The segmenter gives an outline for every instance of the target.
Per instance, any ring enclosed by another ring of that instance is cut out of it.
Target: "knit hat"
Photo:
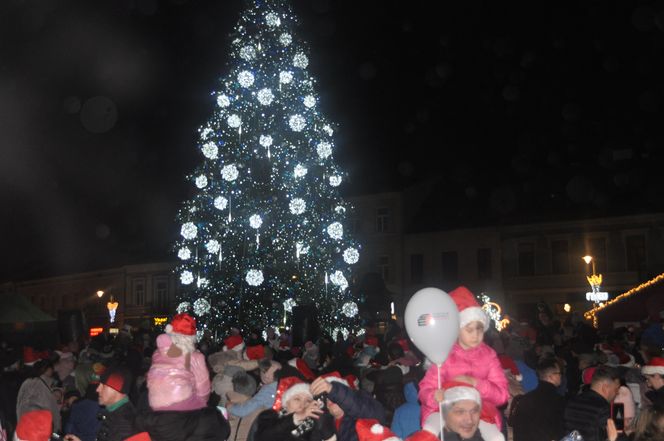
[[[223,350],[233,350],[237,352],[241,352],[245,347],[242,336],[238,335],[231,335],[224,340],[224,345]]]
[[[464,400],[471,400],[481,405],[481,398],[477,389],[468,383],[456,381],[451,381],[443,384],[441,389],[444,389],[444,403],[451,404]]]
[[[89,382],[92,383],[99,383],[100,381],[100,377],[104,372],[106,370],[106,366],[103,364],[99,362],[95,362],[91,367],[92,371],[90,375]]]
[[[303,376],[307,380],[311,381],[316,378],[314,374],[304,360],[300,358],[294,358],[288,361],[288,363],[291,366],[297,369]]]
[[[428,430],[420,430],[410,435],[405,441],[439,441],[439,438]]]
[[[48,441],[50,438],[53,430],[52,425],[52,415],[50,411],[46,410],[34,410],[24,413],[19,419],[16,428],[15,434],[17,439],[21,441]]]
[[[148,432],[140,432],[125,439],[123,440],[125,441],[152,441]]]
[[[298,394],[306,394],[310,397],[313,398],[309,388],[309,384],[303,382],[299,378],[291,376],[292,377],[286,377],[280,380],[279,381],[272,410],[278,411],[293,397]]]
[[[168,334],[176,333],[190,336],[195,335],[196,331],[196,323],[195,319],[186,313],[182,313],[175,315],[171,321],[171,323],[166,326],[165,331]]]
[[[246,350],[246,355],[247,359],[252,360],[259,360],[265,357],[265,347],[262,345],[257,345],[253,346],[248,346]]]
[[[475,297],[465,286],[460,286],[449,293],[450,296],[454,301],[459,312],[459,324],[460,328],[464,327],[468,324],[474,321],[480,321],[484,326],[485,331],[489,328],[489,318],[480,306]]]
[[[390,429],[380,424],[377,419],[358,419],[355,426],[358,438],[359,441],[402,441]]]
[[[648,375],[658,374],[664,377],[664,358],[660,357],[653,357],[648,363],[648,364],[642,367],[642,375]]]
[[[100,376],[100,383],[101,383],[123,394],[128,395],[130,391],[132,379],[132,376],[128,369],[120,366],[106,369]]]

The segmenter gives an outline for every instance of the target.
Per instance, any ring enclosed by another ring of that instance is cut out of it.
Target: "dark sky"
[[[466,0],[456,2],[351,0],[293,0],[294,10],[301,23],[299,34],[310,44],[310,71],[317,77],[321,108],[338,126],[337,159],[350,176],[346,194],[398,189],[423,180],[433,181],[435,191],[425,210],[438,211],[420,226],[428,229],[444,223],[467,225],[572,216],[613,215],[662,210],[664,197],[662,172],[664,85],[664,1],[505,2]],[[0,188],[3,211],[0,282],[171,258],[168,247],[176,236],[175,211],[190,189],[184,178],[197,165],[196,130],[214,110],[213,91],[227,70],[229,35],[242,9],[244,0],[7,0],[0,3]]]

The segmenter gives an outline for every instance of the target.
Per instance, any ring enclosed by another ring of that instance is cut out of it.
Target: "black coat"
[[[382,425],[386,424],[385,411],[381,403],[363,391],[356,391],[338,382],[331,382],[332,388],[327,397],[340,407],[344,411],[344,415],[341,420],[337,433],[337,441],[358,441],[355,425],[358,419],[377,419]]]
[[[565,399],[557,393],[554,385],[546,381],[540,381],[538,387],[524,395],[514,399],[510,422],[513,428],[513,441],[548,441],[561,439],[564,435],[563,415],[565,407]]]
[[[141,414],[136,421],[138,429],[148,432],[152,441],[224,441],[230,436],[230,425],[217,409],[212,407],[207,407],[202,409],[190,411],[152,411]]]
[[[664,387],[659,388],[661,389],[655,390],[650,390],[645,393],[646,397],[650,400],[652,404],[660,407],[664,407]]]
[[[102,410],[99,415],[101,422],[97,435],[96,441],[122,441],[141,431],[136,428],[135,420],[136,412],[132,403],[128,401],[118,408],[111,412],[106,409]]]
[[[267,409],[259,414],[253,424],[247,439],[247,441],[323,441],[328,439],[335,435],[335,423],[333,417],[328,413],[323,414],[319,419],[314,422],[314,426],[309,430],[298,433],[296,425],[293,418],[293,414],[287,414],[279,413],[271,409]]]
[[[607,400],[592,389],[588,389],[580,395],[571,400],[567,405],[564,412],[564,418],[565,432],[568,433],[574,430],[578,430],[583,437],[584,441],[605,441],[607,438],[607,421],[610,417],[610,405]],[[624,435],[620,434],[618,438],[619,441],[627,439]]]

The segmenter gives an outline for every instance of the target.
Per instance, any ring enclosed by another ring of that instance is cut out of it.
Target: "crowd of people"
[[[459,331],[457,340],[441,365],[432,364],[419,352],[395,320],[380,332],[371,322],[357,335],[321,335],[298,346],[286,329],[251,330],[245,333],[232,327],[221,341],[197,337],[196,319],[185,313],[175,315],[162,333],[124,326],[117,335],[102,334],[84,342],[71,342],[58,348],[40,348],[35,344],[14,349],[5,343],[0,348],[1,375],[0,380],[0,440],[45,441],[63,438],[67,441],[225,441],[270,441],[285,440],[330,441],[409,440],[558,441],[576,431],[585,441],[664,440],[664,330],[659,315],[637,326],[623,327],[602,335],[574,314],[558,321],[544,303],[539,305],[536,318],[514,321],[499,333],[467,288],[461,286],[449,293],[459,309]]]

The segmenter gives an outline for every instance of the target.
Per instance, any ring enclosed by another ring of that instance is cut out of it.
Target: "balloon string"
[[[444,424],[443,426],[442,405],[442,401],[438,401],[439,409],[439,419],[440,429],[439,436],[440,440],[443,440],[443,430]],[[441,388],[441,378],[440,369],[442,365],[441,364],[437,364],[437,374],[438,390],[442,389]]]

